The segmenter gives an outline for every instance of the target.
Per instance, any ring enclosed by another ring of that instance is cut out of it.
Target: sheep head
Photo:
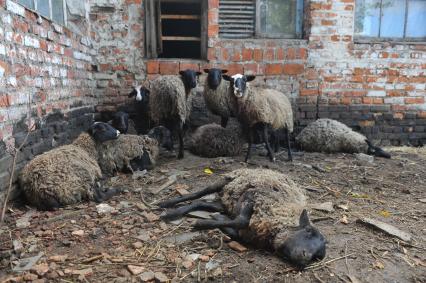
[[[255,75],[247,75],[237,74],[232,76],[224,75],[223,74],[223,79],[230,82],[230,85],[233,91],[233,94],[238,98],[242,98],[246,93],[247,86],[247,82],[249,82],[255,79]]]
[[[189,69],[188,69],[184,71],[180,71],[179,73],[181,76],[181,78],[185,86],[185,89],[188,90],[195,88],[197,84],[197,79],[200,74],[201,76],[201,72],[196,71]]]
[[[125,112],[121,111],[114,113],[112,121],[112,126],[116,129],[121,133],[126,134],[128,130],[129,119],[129,115]]]
[[[145,102],[148,98],[150,92],[146,87],[138,85],[133,85],[133,90],[129,93],[128,98],[135,97],[135,100],[141,102]]]
[[[320,260],[324,258],[326,253],[326,240],[319,230],[313,226],[311,224],[306,210],[304,209],[301,214],[299,222],[299,225],[292,235],[286,236],[284,242],[278,247],[277,251],[279,255],[296,265],[302,268],[314,261],[319,259]]]
[[[215,91],[220,84],[222,79],[222,74],[228,73],[227,72],[227,70],[223,70],[216,68],[212,68],[210,69],[204,69],[204,72],[208,74],[207,78],[208,86]]]
[[[110,140],[117,139],[120,134],[120,131],[119,131],[110,125],[106,123],[102,122],[95,122],[90,128],[88,132],[93,137],[95,141],[100,142],[104,142]]]

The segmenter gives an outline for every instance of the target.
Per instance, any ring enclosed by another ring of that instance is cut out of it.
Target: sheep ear
[[[205,74],[206,73],[209,73],[209,69],[205,68],[207,69],[204,69]]]
[[[227,73],[229,71],[225,69],[223,69],[222,72],[222,74]]]
[[[299,222],[299,226],[300,228],[304,228],[304,227],[312,225],[310,223],[310,222],[306,208],[305,210],[304,208],[300,216]]]
[[[146,94],[150,94],[150,90],[145,87],[141,87],[141,93],[143,90]]]
[[[131,91],[128,96],[129,98],[135,96],[136,96],[136,90],[134,89],[133,88],[132,93]]]
[[[232,81],[232,77],[231,77],[227,75],[222,75],[222,78],[227,81]]]
[[[252,75],[248,75],[247,77],[246,75],[246,80],[247,82],[252,81],[254,80],[256,76]]]
[[[197,71],[196,74],[198,76],[199,76],[203,73],[198,71]]]

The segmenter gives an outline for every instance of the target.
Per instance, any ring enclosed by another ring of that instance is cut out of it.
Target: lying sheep
[[[373,146],[364,135],[354,131],[341,122],[330,119],[319,119],[304,128],[296,138],[296,142],[303,150],[315,152],[334,153],[340,152],[351,153],[365,153],[381,157],[390,158],[390,154],[382,150],[381,148]]]
[[[179,141],[179,149],[178,158],[180,159],[184,157],[183,133],[183,128],[190,115],[192,104],[192,89],[196,87],[197,81],[197,77],[202,73],[191,70],[187,70],[183,71],[180,71],[180,76],[162,76],[151,82],[150,87],[149,107],[152,120],[158,125],[162,125],[169,129],[172,133],[177,132]]]
[[[108,141],[98,145],[98,162],[104,174],[112,175],[116,172],[131,172],[146,169],[151,169],[155,166],[159,153],[159,145],[170,144],[171,140],[170,132],[164,127],[158,127],[151,130],[151,132],[147,135],[140,136],[134,135],[121,135],[118,139]]]
[[[270,160],[275,161],[274,154],[271,149],[268,136],[268,128],[274,131],[282,129],[285,130],[287,139],[288,157],[291,162],[292,156],[289,138],[289,133],[293,132],[293,114],[291,104],[288,98],[281,92],[271,89],[251,88],[248,82],[254,80],[256,76],[247,76],[238,74],[231,77],[223,74],[224,79],[230,82],[230,91],[229,95],[236,101],[237,117],[244,127],[248,127],[248,149],[245,161],[247,162],[250,156],[253,141],[253,137],[255,130],[259,130],[263,132],[263,136]]]
[[[242,129],[238,126],[232,126],[225,128],[213,123],[204,125],[196,129],[196,131],[192,134],[189,149],[192,153],[204,157],[210,157],[208,158],[223,156],[232,156],[239,155],[242,151],[244,140],[242,137]]]
[[[104,192],[96,183],[102,177],[101,169],[97,162],[98,154],[97,145],[97,141],[104,141],[117,138],[118,132],[108,124],[98,122],[93,125],[90,131],[94,138],[87,133],[83,133],[71,144],[62,146],[37,156],[24,167],[19,177],[20,186],[29,202],[38,208],[44,210],[50,210],[63,206],[77,203],[84,200],[89,200],[102,201],[119,192],[114,189]]]
[[[219,192],[220,196],[220,203],[202,201],[198,200],[188,205],[166,211],[161,218],[171,220],[195,210],[224,211],[230,218],[221,215],[214,220],[200,220],[195,223],[195,228],[206,229],[220,228],[231,235],[259,247],[275,251],[282,257],[299,266],[305,266],[315,260],[324,258],[326,251],[326,239],[317,228],[311,225],[306,210],[306,197],[303,190],[284,174],[268,169],[239,169],[226,174],[224,179],[198,192],[159,203],[160,208],[171,207],[180,202],[197,199],[208,194]]]
[[[204,69],[204,72],[208,74],[205,82],[203,94],[206,105],[208,110],[214,114],[221,116],[221,126],[225,128],[227,124],[230,117],[235,117],[235,109],[234,100],[230,97],[228,93],[229,85],[226,81],[222,80],[222,75],[228,71],[215,68],[211,69]]]

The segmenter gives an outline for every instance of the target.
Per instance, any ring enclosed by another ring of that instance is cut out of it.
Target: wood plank
[[[200,18],[200,16],[198,15],[179,15],[163,14],[162,16],[161,14],[161,19],[168,19],[185,20],[199,20]]]
[[[200,37],[184,36],[162,36],[162,40],[169,41],[201,41],[201,39]]]

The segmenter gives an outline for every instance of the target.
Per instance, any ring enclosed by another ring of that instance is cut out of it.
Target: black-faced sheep
[[[245,141],[242,136],[242,129],[237,125],[230,126],[226,128],[213,123],[211,124],[207,124],[197,128],[195,132],[191,136],[189,147],[189,150],[194,154],[204,157],[209,157],[232,156],[239,155],[242,151]]]
[[[105,193],[96,183],[102,177],[101,169],[97,162],[98,155],[97,144],[95,140],[104,141],[109,137],[116,138],[117,131],[107,124],[98,122],[91,127],[93,138],[88,133],[83,133],[71,144],[62,146],[37,156],[24,166],[19,179],[21,188],[29,202],[40,209],[49,210],[63,206],[77,203],[84,200],[90,200],[101,201],[117,193],[117,190],[111,189]]]
[[[391,158],[390,154],[384,151],[380,148],[372,145],[364,135],[354,131],[344,124],[338,121],[330,119],[319,119],[304,128],[296,138],[296,143],[304,150],[314,152],[335,153],[339,152],[352,153],[365,153],[380,157]]]
[[[172,134],[177,131],[179,142],[179,148],[178,159],[184,158],[183,128],[190,115],[192,104],[192,89],[196,87],[197,81],[197,77],[202,73],[191,70],[186,70],[184,71],[180,71],[180,76],[161,76],[154,80],[150,84],[150,91],[149,106],[151,119],[158,125],[162,125],[169,129]]]
[[[255,130],[259,130],[263,132],[263,136],[270,160],[275,161],[274,154],[271,149],[268,136],[268,127],[274,132],[281,129],[285,130],[287,139],[288,157],[292,161],[292,156],[289,138],[289,133],[293,132],[293,114],[291,104],[288,98],[282,93],[276,90],[271,89],[253,88],[247,82],[254,80],[256,76],[247,76],[238,74],[231,77],[223,74],[224,79],[230,82],[230,89],[229,94],[236,102],[237,113],[236,114],[238,119],[243,126],[248,128],[248,148],[245,160],[247,162],[250,156],[253,141],[253,137]]]
[[[134,103],[124,106],[126,111],[127,112],[131,113],[130,117],[132,122],[133,119],[135,129],[137,134],[146,134],[151,127],[152,123],[149,113],[149,91],[146,87],[139,85],[134,85],[131,91],[128,96],[129,98],[134,97],[135,99]]]
[[[214,114],[221,116],[221,126],[225,128],[227,124],[230,117],[235,117],[235,101],[229,95],[228,90],[230,85],[226,81],[222,80],[222,75],[228,71],[215,68],[210,69],[204,69],[204,72],[208,74],[205,82],[203,94],[207,109]]]
[[[231,235],[261,248],[271,249],[298,266],[303,267],[315,260],[324,258],[326,251],[326,239],[317,228],[311,225],[306,210],[306,197],[303,190],[284,174],[268,169],[238,169],[225,175],[224,179],[198,192],[159,203],[160,208],[171,207],[180,202],[197,199],[205,195],[220,192],[220,202],[207,202],[198,200],[191,204],[166,211],[162,216],[163,219],[174,219],[195,210],[224,211],[228,217],[219,217],[214,220],[198,220],[194,227],[202,229],[220,228]]]
[[[104,174],[112,175],[116,172],[132,172],[137,170],[152,169],[156,164],[159,153],[159,146],[172,143],[170,133],[165,127],[156,127],[147,135],[140,136],[134,135],[121,135],[115,140],[111,140],[97,145],[98,151],[98,162]]]
[[[96,141],[101,143],[102,142],[115,139],[119,137],[120,131],[119,131],[110,125],[106,123],[102,122],[94,122],[90,128],[89,128],[88,132],[94,139]]]

